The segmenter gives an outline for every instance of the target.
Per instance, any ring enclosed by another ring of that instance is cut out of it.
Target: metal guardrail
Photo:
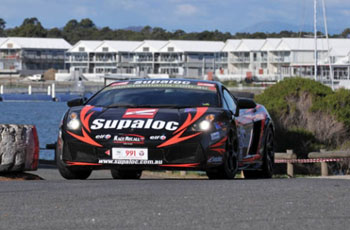
[[[297,155],[292,151],[294,150],[289,150],[288,149],[286,153],[275,153],[275,163],[286,163],[287,165],[287,175],[290,177],[294,177],[294,164],[315,163],[320,163],[321,165],[321,176],[327,176],[329,175],[328,170],[328,162],[339,162],[343,161],[348,160],[350,159],[350,151],[326,151],[321,149],[320,152],[312,152],[308,154],[308,159],[297,159]]]

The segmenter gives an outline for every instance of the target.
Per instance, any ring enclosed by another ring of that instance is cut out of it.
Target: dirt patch
[[[15,180],[19,181],[30,180],[42,180],[44,179],[36,175],[30,173],[18,172],[5,172],[7,173],[2,172],[1,174],[0,172],[0,181],[11,181]]]

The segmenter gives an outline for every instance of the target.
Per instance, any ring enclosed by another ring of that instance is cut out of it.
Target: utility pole
[[[325,31],[326,35],[327,45],[327,51],[329,66],[329,74],[331,81],[331,87],[333,91],[334,89],[334,82],[333,69],[332,62],[330,54],[330,50],[329,39],[328,33],[327,16],[326,12],[325,1],[323,0],[322,1],[323,15]]]
[[[315,58],[314,71],[314,80],[317,81],[317,64],[318,60],[317,53],[317,0],[314,0],[314,37],[315,45],[314,54]]]

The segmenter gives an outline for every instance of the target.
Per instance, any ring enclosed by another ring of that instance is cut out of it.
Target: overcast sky
[[[153,27],[158,26],[166,29],[172,31],[176,29],[182,29],[188,32],[194,31],[213,30],[217,29],[221,31],[236,32],[244,29],[260,22],[274,22],[291,24],[302,28],[305,25],[312,25],[313,21],[313,0],[0,0],[0,18],[3,18],[7,23],[7,28],[17,26],[22,23],[24,18],[31,17],[37,17],[46,28],[59,27],[63,27],[69,19],[91,18],[98,27],[108,26],[112,28],[124,28],[130,26],[142,26],[149,25]],[[350,26],[350,0],[326,0],[329,27],[342,29]]]

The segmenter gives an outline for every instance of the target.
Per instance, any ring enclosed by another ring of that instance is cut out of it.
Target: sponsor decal
[[[158,109],[148,109],[130,108],[132,109],[127,109],[124,115],[123,114],[123,118],[150,118],[150,119],[154,118],[154,117],[158,111]]]
[[[119,130],[128,129],[151,129],[160,130],[164,129],[170,131],[174,131],[178,128],[179,124],[179,123],[175,121],[171,121],[165,122],[167,121],[149,119],[145,120],[138,119],[136,120],[127,119],[115,120],[96,119],[92,121],[92,124],[90,128],[93,130],[106,129],[115,129]]]
[[[103,108],[101,107],[95,107],[90,110],[95,111],[99,112],[103,111]]]
[[[221,163],[223,159],[222,156],[217,156],[215,157],[210,157],[207,162],[210,163]]]
[[[117,86],[122,85],[126,85],[130,82],[117,82],[110,85],[113,86]]]
[[[196,112],[196,109],[194,108],[185,108],[184,110],[185,114],[187,111],[187,113],[192,112]]]
[[[111,135],[109,134],[99,134],[101,135],[96,135],[95,138],[97,140],[106,139],[104,140],[109,140],[111,137]]]
[[[110,150],[108,150],[104,153],[109,156],[111,155],[111,154]]]
[[[163,140],[163,142],[166,138],[166,136],[164,135],[157,135],[155,136],[150,136],[149,139],[152,140]]]
[[[100,159],[98,163],[101,164],[110,164],[127,165],[159,165],[163,164],[163,161],[161,160],[124,160],[120,160],[114,159],[116,160],[106,159]]]
[[[175,84],[190,85],[191,83],[190,81],[174,80],[139,80],[141,81],[136,81],[135,80],[134,85],[151,84]]]
[[[114,143],[131,144],[144,144],[144,142],[145,138],[143,136],[135,134],[125,134],[121,135],[118,135],[114,137]]]
[[[216,140],[220,138],[220,133],[219,132],[215,132],[210,134],[211,138],[211,140]]]
[[[214,84],[202,82],[198,82],[197,85],[200,86],[208,87],[209,90],[216,91],[216,85]]]

